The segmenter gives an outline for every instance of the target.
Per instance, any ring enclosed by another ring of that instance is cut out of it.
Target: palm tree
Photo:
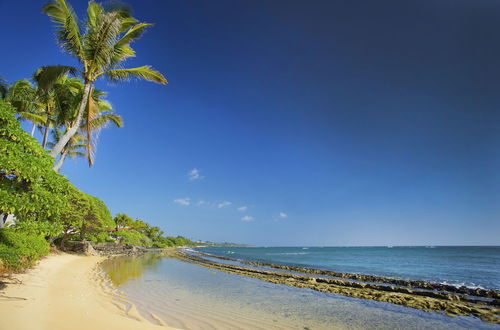
[[[44,107],[38,98],[37,93],[37,88],[32,85],[26,78],[15,82],[8,88],[5,99],[7,101],[15,108],[20,121],[25,120],[31,121],[33,125],[31,132],[31,136],[34,136],[35,128],[38,126],[43,125],[46,121],[46,116],[44,113]]]
[[[44,111],[46,118],[44,125],[44,129],[42,143],[42,148],[46,147],[49,129],[53,121],[53,117],[55,114],[57,106],[55,88],[65,88],[64,83],[68,80],[66,78],[68,73],[75,75],[76,71],[73,67],[57,65],[58,66],[43,66],[36,70],[32,79],[35,83],[37,87],[37,98],[43,103],[45,108]]]
[[[100,130],[107,127],[109,124],[113,124],[114,126],[119,128],[123,127],[123,121],[120,115],[113,113],[113,109],[110,103],[104,99],[107,93],[96,89],[93,93],[89,103],[91,103],[94,108],[94,114],[92,118],[86,114],[84,123],[82,124],[81,129],[86,135],[86,146],[87,160],[90,166],[94,164],[95,151]]]
[[[94,105],[95,109],[95,114],[91,121],[87,122],[88,115],[84,114],[84,118],[77,133],[70,139],[61,152],[60,157],[53,169],[59,170],[66,157],[77,145],[79,149],[86,151],[83,154],[87,159],[91,167],[94,161],[95,151],[100,130],[111,124],[117,127],[123,127],[123,122],[121,116],[114,113],[111,104],[105,99],[106,93],[97,89],[93,92],[91,101]],[[78,102],[83,92],[83,83],[77,78],[64,78],[55,88],[55,98],[58,104],[58,112],[54,119],[54,125],[61,127],[65,125],[65,132],[76,124],[76,115],[78,108]],[[62,130],[58,129],[53,131],[53,141],[48,144],[52,149],[65,133]],[[79,153],[74,156],[82,156]]]
[[[42,147],[46,146],[48,132],[51,122],[51,117],[55,111],[54,88],[62,78],[66,77],[68,73],[75,74],[74,68],[67,66],[55,65],[57,66],[43,66],[36,70],[32,78],[34,85],[26,79],[17,81],[7,90],[6,100],[12,104],[17,111],[19,120],[29,120],[34,124],[31,133],[32,137],[36,126],[41,126],[45,127],[43,138]]]
[[[83,157],[87,154],[83,151],[86,145],[84,136],[79,134],[74,134],[70,139],[63,149],[60,157],[54,166],[54,170],[58,172],[62,166],[67,156],[71,158],[79,157]],[[55,128],[51,133],[54,142],[48,142],[47,145],[49,148],[53,148],[54,144],[58,142],[64,133],[58,128]]]
[[[144,66],[132,68],[121,68],[123,62],[128,58],[135,56],[135,51],[131,48],[130,44],[139,38],[151,24],[141,23],[130,15],[128,11],[116,7],[106,10],[100,5],[92,1],[88,2],[87,15],[84,25],[83,34],[77,17],[71,6],[64,0],[53,0],[43,7],[43,11],[50,17],[55,24],[58,42],[66,52],[78,59],[82,66],[80,72],[84,81],[84,90],[77,114],[75,125],[68,129],[51,151],[51,155],[55,158],[62,150],[71,137],[76,134],[80,126],[87,106],[87,123],[91,123],[96,111],[93,102],[88,102],[94,90],[94,83],[99,77],[104,76],[115,82],[128,80],[135,78],[166,84],[167,82],[163,75],[149,66]]]

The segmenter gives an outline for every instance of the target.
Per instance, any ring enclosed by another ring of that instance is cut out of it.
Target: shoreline
[[[164,329],[175,329],[162,325],[156,325],[145,319],[138,313],[134,305],[125,299],[106,288],[102,275],[99,270],[99,264],[108,258],[95,256],[87,256],[63,253],[49,255],[40,261],[38,265],[22,274],[14,274],[6,280],[7,286],[0,291],[0,307],[1,315],[0,330],[15,329],[21,330],[42,329],[74,329],[78,330],[99,329]]]

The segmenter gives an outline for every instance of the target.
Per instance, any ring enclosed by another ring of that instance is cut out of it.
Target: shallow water
[[[281,264],[295,265],[342,272],[368,274],[405,279],[419,280],[456,285],[465,285],[471,287],[479,287],[489,289],[500,289],[500,247],[467,247],[463,246],[449,247],[440,246],[436,247],[295,247],[212,247],[196,248],[200,251],[239,259]]]
[[[471,317],[450,317],[436,313],[430,313],[391,304],[350,298],[303,289],[273,284],[256,279],[226,273],[163,257],[157,254],[150,254],[142,256],[113,258],[103,263],[103,269],[118,292],[135,304],[142,315],[155,323],[152,313],[169,325],[186,329],[390,329],[500,329],[500,326],[490,324]]]

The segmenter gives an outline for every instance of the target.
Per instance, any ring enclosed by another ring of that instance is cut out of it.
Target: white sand
[[[83,256],[68,254],[55,254],[43,259],[37,266],[26,273],[14,276],[21,284],[10,283],[0,295],[0,330],[27,330],[46,329],[57,330],[61,329],[82,330],[117,329],[124,330],[131,329],[135,330],[144,329],[174,329],[164,326],[156,325],[144,319],[132,307],[127,314],[125,306],[119,303],[103,290],[97,272],[97,265],[104,258]]]

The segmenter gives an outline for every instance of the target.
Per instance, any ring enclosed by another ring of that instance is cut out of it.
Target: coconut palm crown
[[[129,10],[117,6],[107,9],[95,2],[89,1],[86,18],[81,27],[73,8],[64,0],[53,0],[44,6],[43,10],[54,22],[58,42],[65,51],[78,59],[82,66],[80,72],[84,81],[84,90],[77,114],[76,124],[66,131],[51,151],[51,155],[55,158],[62,150],[69,140],[77,131],[85,114],[87,123],[91,123],[98,110],[91,98],[94,88],[94,83],[99,77],[103,76],[114,82],[125,81],[134,78],[166,84],[168,80],[160,73],[147,65],[133,68],[122,68],[123,62],[127,59],[135,56],[135,52],[130,45],[134,41],[140,38],[150,24],[140,22],[131,16]]]

